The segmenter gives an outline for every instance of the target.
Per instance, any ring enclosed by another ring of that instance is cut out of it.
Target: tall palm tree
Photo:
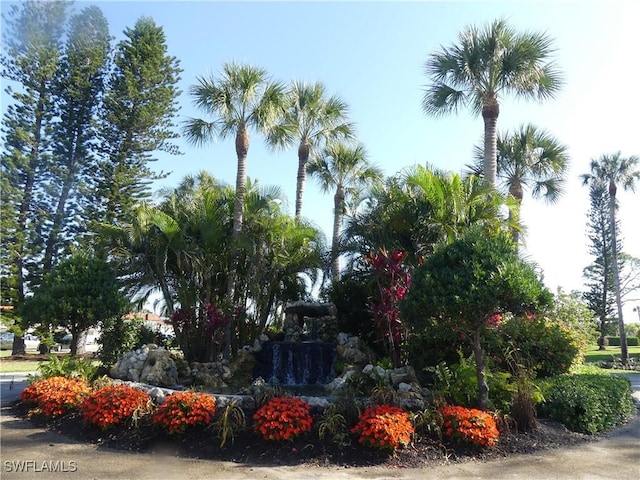
[[[602,182],[608,183],[609,203],[609,218],[611,234],[611,242],[612,264],[615,288],[621,348],[621,361],[626,364],[628,357],[627,343],[622,310],[621,290],[617,246],[616,215],[617,201],[616,197],[618,185],[622,186],[623,190],[635,191],[636,182],[640,181],[640,156],[622,157],[621,152],[607,155],[603,155],[596,159],[592,159],[590,165],[590,173],[582,175],[584,185]]]
[[[199,109],[214,118],[210,120],[192,118],[186,121],[184,132],[187,140],[197,145],[219,138],[224,139],[234,135],[237,163],[232,239],[233,246],[228,277],[227,297],[231,303],[234,297],[237,262],[237,242],[242,230],[243,218],[243,204],[246,187],[246,168],[247,156],[250,143],[250,129],[264,133],[275,123],[284,110],[285,90],[281,83],[271,81],[266,70],[249,65],[242,65],[234,63],[224,63],[221,77],[216,79],[212,76],[198,77],[197,84],[190,88],[194,103]]]
[[[347,119],[348,107],[346,103],[337,96],[327,97],[325,86],[321,83],[309,84],[297,81],[293,81],[287,96],[287,106],[284,116],[270,131],[267,140],[268,144],[274,148],[288,148],[298,143],[298,164],[296,190],[295,217],[300,219],[302,208],[303,196],[307,173],[307,164],[313,151],[332,141],[350,139],[353,135],[353,126]]]
[[[551,204],[557,202],[564,192],[564,188],[569,162],[567,147],[546,131],[536,128],[533,124],[521,125],[517,131],[497,135],[497,187],[515,199],[516,208],[510,210],[510,215],[515,222],[519,222],[518,213],[522,204],[525,188],[529,189],[533,198],[541,198]],[[480,174],[483,170],[484,148],[476,146],[475,151],[476,163],[471,166],[471,173]],[[514,241],[518,241],[518,231],[512,231]]]
[[[365,148],[360,144],[354,147],[348,146],[342,143],[335,143],[327,146],[324,150],[322,155],[314,157],[308,166],[308,172],[318,180],[322,189],[325,193],[335,188],[334,199],[334,216],[331,252],[332,277],[337,280],[340,274],[339,251],[339,240],[347,204],[361,195],[362,191],[367,187],[382,179],[382,173],[379,168],[369,163]]]
[[[422,106],[427,114],[437,116],[457,112],[460,107],[469,107],[475,115],[481,113],[484,121],[484,179],[495,187],[497,166],[496,143],[500,96],[511,94],[519,97],[543,100],[554,97],[562,83],[560,74],[550,59],[552,52],[552,39],[544,34],[532,32],[518,33],[508,25],[504,19],[498,19],[481,29],[471,25],[459,34],[459,42],[431,55],[425,63],[425,72],[433,81],[424,94]]]

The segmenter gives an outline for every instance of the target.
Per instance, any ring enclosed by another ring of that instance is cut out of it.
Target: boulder
[[[176,385],[178,382],[178,370],[176,364],[168,350],[160,349],[152,349],[149,352],[145,363],[140,374],[139,381],[147,384],[167,387]]]
[[[392,385],[397,388],[400,383],[418,383],[415,371],[412,366],[406,366],[394,369],[389,371],[389,378]]]
[[[340,359],[347,363],[359,364],[363,364],[367,362],[368,358],[365,352],[364,352],[359,349],[345,344],[346,345],[337,345],[336,351],[337,353],[338,359]]]

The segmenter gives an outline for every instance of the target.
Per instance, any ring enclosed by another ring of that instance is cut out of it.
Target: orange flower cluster
[[[282,397],[275,397],[268,403],[257,410],[253,417],[256,423],[255,426],[256,431],[261,434],[265,440],[290,440],[304,432],[311,431],[313,420],[310,414],[310,408],[309,404],[298,398]]]
[[[80,407],[80,411],[85,421],[104,429],[120,424],[132,417],[136,411],[149,411],[150,397],[147,393],[126,385],[109,385],[94,391],[85,399]]]
[[[207,425],[211,422],[216,411],[216,402],[214,397],[208,394],[195,392],[177,392],[168,396],[164,403],[158,407],[152,419],[153,423],[161,426],[167,429],[169,433],[183,433],[188,426],[199,425]]]
[[[356,433],[360,435],[358,440],[362,445],[385,449],[394,449],[408,444],[415,430],[407,412],[401,408],[389,405],[376,405],[366,409],[359,417],[359,421],[351,430],[352,433]]]
[[[90,389],[87,383],[83,380],[66,378],[67,377],[47,377],[33,383],[24,389],[21,394],[21,398],[23,402],[37,405],[43,411],[45,415],[52,416],[62,415],[68,411],[78,408],[86,396],[90,393]]]
[[[448,405],[438,409],[443,419],[443,431],[446,436],[454,440],[486,447],[494,446],[497,442],[500,435],[496,425],[494,417],[489,413],[476,409]]]

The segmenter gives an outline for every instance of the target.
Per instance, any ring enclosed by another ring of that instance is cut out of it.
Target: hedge
[[[544,385],[543,392],[545,400],[540,407],[540,413],[562,423],[571,430],[591,434],[596,434],[614,427],[625,422],[636,413],[629,378],[611,375],[584,374],[582,375],[564,375],[552,378]]]
[[[627,336],[627,346],[639,346],[640,344],[640,338],[636,337]],[[609,346],[620,346],[621,344],[620,337],[615,337],[607,336],[609,337],[605,337],[609,340]]]

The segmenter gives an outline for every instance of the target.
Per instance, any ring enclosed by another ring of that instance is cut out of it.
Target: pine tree
[[[2,181],[2,274],[9,287],[7,294],[11,297],[2,299],[11,305],[17,305],[24,299],[30,272],[37,272],[30,260],[41,258],[43,246],[41,235],[44,223],[50,217],[50,209],[41,186],[41,178],[49,167],[51,148],[49,135],[53,112],[51,103],[54,77],[58,67],[69,1],[42,2],[30,0],[11,7],[5,21],[4,51],[1,58],[3,80],[9,81],[6,91],[12,100],[3,118]]]
[[[590,206],[587,226],[590,243],[589,252],[595,259],[593,263],[584,269],[583,275],[586,279],[588,290],[583,294],[589,308],[598,316],[600,335],[598,342],[602,350],[605,346],[604,341],[606,334],[610,332],[611,325],[615,318],[615,285],[613,275],[613,261],[611,245],[612,239],[609,217],[609,198],[606,184],[594,182],[589,186]],[[617,237],[618,251],[622,251],[622,241]],[[622,261],[618,260],[619,266],[622,267]]]
[[[86,181],[96,170],[95,144],[97,133],[94,119],[102,99],[110,45],[107,21],[99,7],[91,6],[71,18],[68,36],[55,85],[55,108],[57,120],[53,128],[53,152],[54,168],[50,171],[49,190],[51,194],[51,203],[56,206],[52,223],[48,232],[43,262],[43,272],[50,271],[60,251],[72,242],[77,229],[83,226],[82,213],[79,208]]]
[[[126,38],[117,45],[114,62],[114,68],[107,87],[102,118],[102,151],[103,155],[96,178],[92,217],[95,221],[112,224],[122,222],[128,215],[135,203],[149,196],[150,183],[165,175],[154,173],[149,167],[149,162],[157,160],[151,156],[153,151],[164,151],[174,154],[179,153],[170,140],[178,136],[173,130],[173,120],[178,112],[177,99],[179,92],[176,85],[180,78],[179,60],[168,55],[164,31],[151,18],[141,17],[132,29],[127,28],[124,33]]]

